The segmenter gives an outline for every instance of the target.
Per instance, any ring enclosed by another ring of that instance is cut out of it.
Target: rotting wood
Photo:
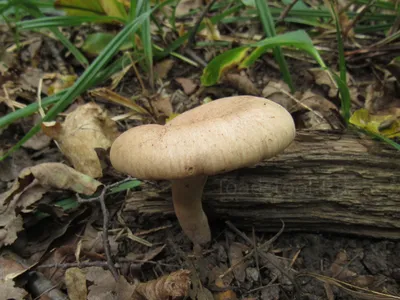
[[[314,132],[299,132],[295,141],[284,153],[273,159],[262,163],[252,168],[246,168],[225,174],[209,177],[204,194],[204,206],[212,224],[216,220],[231,220],[237,227],[248,228],[254,226],[257,231],[278,232],[281,226],[281,219],[286,223],[285,231],[327,232],[351,234],[381,238],[400,239],[400,152],[386,145],[352,133]],[[126,211],[137,213],[145,217],[173,214],[170,190],[158,190],[146,185],[142,192],[135,192],[126,204]]]

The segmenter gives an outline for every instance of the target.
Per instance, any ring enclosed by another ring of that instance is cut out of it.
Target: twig
[[[119,276],[117,271],[114,265],[111,254],[111,248],[109,243],[108,234],[109,218],[109,214],[107,208],[105,204],[105,200],[106,192],[110,189],[130,179],[130,178],[121,181],[104,187],[99,196],[87,199],[82,199],[77,193],[76,195],[78,202],[83,203],[96,202],[100,202],[100,204],[103,216],[103,232],[102,236],[103,240],[103,245],[106,257],[107,263],[109,269],[116,281],[118,280]]]
[[[270,263],[276,268],[285,276],[287,277],[294,286],[297,292],[300,293],[301,290],[300,287],[291,275],[287,273],[285,269],[284,269],[278,264],[273,261],[272,258],[275,258],[275,255],[268,253],[269,248],[276,239],[280,236],[284,229],[285,225],[283,221],[282,222],[282,227],[280,231],[273,237],[269,240],[260,246],[255,249],[259,250],[259,252],[258,252],[261,257],[266,260]],[[231,230],[232,230],[241,237],[250,245],[252,245],[252,241],[246,234],[242,232],[234,226],[231,222],[227,221],[226,223]],[[252,253],[254,250],[253,248]]]
[[[298,1],[299,0],[293,0],[290,4],[285,7],[285,8],[282,12],[277,21],[277,23],[279,23],[283,21],[287,16],[290,11],[293,7]]]
[[[201,15],[194,26],[189,34],[187,46],[185,47],[190,48],[194,45],[195,39],[196,34],[199,28],[201,23],[205,16],[207,14],[211,7],[216,1],[217,0],[214,0],[210,1],[203,11]]]
[[[108,262],[104,261],[92,261],[88,262],[84,262],[66,263],[59,263],[45,264],[37,266],[36,268],[39,269],[53,268],[66,269],[76,267],[76,268],[97,267],[108,267]],[[135,263],[140,264],[144,264],[146,263],[154,265],[158,265],[176,268],[180,266],[177,265],[164,263],[156,261],[135,259],[119,258],[121,259],[116,259],[117,263],[113,265],[117,268],[121,268],[121,264],[130,264]]]
[[[342,31],[343,36],[347,37],[347,36],[349,32],[356,24],[358,22],[362,19],[369,8],[374,4],[376,0],[370,0],[368,4],[363,6],[362,8],[357,14],[349,23]]]

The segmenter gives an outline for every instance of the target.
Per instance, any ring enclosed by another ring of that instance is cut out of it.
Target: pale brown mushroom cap
[[[180,115],[164,126],[160,125],[144,125],[130,129],[117,138],[112,146],[110,155],[113,166],[119,171],[141,179],[176,179],[199,175],[212,175],[244,167],[253,165],[263,160],[274,156],[285,149],[293,140],[295,136],[295,128],[293,120],[289,112],[279,105],[267,99],[250,96],[235,96],[217,100],[188,111]]]

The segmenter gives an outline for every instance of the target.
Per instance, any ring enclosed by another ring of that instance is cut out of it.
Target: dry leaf
[[[172,59],[165,59],[155,64],[153,68],[153,71],[155,75],[158,79],[165,79],[172,68],[174,64],[174,60]]]
[[[93,194],[101,184],[101,183],[88,176],[77,171],[61,163],[44,163],[36,166],[26,168],[22,170],[10,190],[0,195],[0,246],[8,245],[15,241],[18,232],[22,230],[23,221],[19,213],[32,211],[30,206],[37,202],[51,188],[72,190],[73,192],[89,195]]]
[[[1,295],[2,299],[8,300],[19,299],[24,299],[24,298],[28,293],[23,289],[16,287],[14,281],[10,279],[5,281],[0,281],[0,285]]]
[[[135,290],[136,286],[129,283],[126,280],[123,276],[119,277],[117,282],[115,281],[110,272],[99,267],[92,267],[83,269],[86,273],[86,279],[94,283],[89,288],[90,292],[87,298],[89,300],[131,300],[138,299],[142,300],[144,298],[138,298],[135,294]]]
[[[400,99],[396,97],[395,92],[390,90],[390,85],[383,85],[379,83],[375,83],[367,86],[365,90],[365,107],[370,113],[375,114],[392,114],[395,110],[400,108]]]
[[[97,231],[91,224],[87,224],[84,234],[82,238],[82,250],[91,251],[98,253],[104,253],[104,245],[102,237],[102,231]],[[116,241],[116,236],[110,234],[108,238],[112,254],[116,254],[118,250],[118,244]]]
[[[188,292],[190,283],[190,272],[186,270],[180,270],[151,281],[140,283],[133,285],[127,282],[123,276],[120,276],[116,283],[110,272],[98,267],[85,268],[86,275],[86,279],[93,282],[93,285],[89,287],[90,292],[87,299],[90,300],[106,299],[115,300],[139,300],[143,299],[150,300],[163,300],[173,298],[186,296]]]
[[[233,73],[231,74],[226,74],[223,78],[223,82],[228,84],[232,86],[238,90],[239,91],[246,94],[251,95],[257,96],[260,94],[259,90],[255,87],[254,83],[245,75],[237,74]]]
[[[245,245],[235,242],[230,245],[230,247],[228,253],[229,258],[231,266],[232,268],[233,266],[233,272],[236,279],[236,280],[240,282],[244,282],[245,280],[246,275],[245,270],[246,272],[247,263],[243,260],[244,254],[243,256],[243,251],[245,251],[248,249]]]
[[[72,86],[77,78],[77,76],[75,75],[68,75],[56,74],[54,83],[51,84],[48,88],[48,95],[52,95],[57,93],[63,90]]]
[[[190,12],[190,10],[201,8],[203,4],[202,1],[203,0],[181,0],[178,5],[177,5],[175,14],[178,17],[182,16]]]
[[[277,81],[270,80],[263,90],[262,92],[262,96],[281,105],[282,106],[287,110],[290,112],[293,112],[296,105],[296,102],[289,96],[285,93],[290,93],[290,89],[288,85],[282,81],[279,82]]]
[[[186,95],[190,95],[194,93],[198,86],[196,83],[194,83],[192,79],[180,77],[175,79],[182,87],[184,92]]]
[[[139,283],[136,288],[135,292],[139,295],[143,297],[148,300],[162,300],[171,298],[184,297],[188,295],[190,283],[190,271],[186,270],[180,270],[164,276],[160,278],[144,283]]]
[[[99,148],[107,150],[118,135],[116,123],[109,118],[106,111],[93,102],[85,105],[80,106],[74,111],[67,116],[56,139],[60,148],[63,153],[71,162],[76,170],[95,178],[102,177],[102,166],[95,149]]]
[[[90,94],[107,100],[124,106],[131,109],[138,114],[143,115],[148,115],[149,113],[142,107],[137,104],[132,100],[122,96],[119,94],[114,92],[110,89],[106,88],[99,88],[91,91]]]
[[[169,96],[159,95],[157,97],[151,100],[152,107],[153,107],[157,116],[158,117],[163,116],[168,117],[173,114],[173,109],[172,105],[170,101],[170,97]]]
[[[338,130],[343,128],[342,121],[340,117],[340,113],[337,107],[330,101],[323,97],[308,90],[309,91],[304,92],[301,98],[299,103],[295,106],[294,111],[304,110],[310,110],[301,116],[301,118],[304,123],[304,127],[309,129],[311,128],[317,130],[329,130],[333,129]]]
[[[348,269],[348,260],[347,253],[344,251],[340,251],[337,255],[335,260],[332,264],[330,268],[331,273],[333,277],[343,281],[348,280],[349,278],[353,278],[358,274]]]
[[[29,139],[22,147],[35,150],[41,150],[45,148],[50,145],[51,139],[51,137],[50,137],[43,132],[39,132]]]
[[[334,77],[331,77],[328,71],[318,68],[313,68],[308,70],[314,78],[316,84],[320,85],[324,85],[328,87],[329,88],[329,92],[328,93],[329,97],[334,98],[338,95],[338,88],[336,83],[333,78]],[[359,96],[358,90],[353,84],[350,74],[347,73],[347,77],[346,75],[347,81],[347,86],[349,87],[351,100],[355,102],[359,102],[358,99],[358,94]]]
[[[23,289],[16,287],[13,279],[14,278],[13,274],[19,274],[26,269],[13,259],[4,257],[0,257],[0,283],[1,299],[23,299],[28,293]]]
[[[65,275],[65,282],[70,300],[86,300],[87,296],[86,277],[84,273],[78,268],[70,268],[66,270]]]
[[[220,292],[214,295],[214,300],[236,300],[237,298],[237,297],[234,291],[230,290],[226,290],[228,291]]]

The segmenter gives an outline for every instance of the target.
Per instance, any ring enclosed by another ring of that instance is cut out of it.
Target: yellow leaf
[[[382,135],[386,137],[391,138],[400,137],[400,120],[394,115],[374,115],[370,114],[367,110],[363,108],[358,110],[354,112],[350,119],[350,123],[356,126],[365,130],[373,133]]]

